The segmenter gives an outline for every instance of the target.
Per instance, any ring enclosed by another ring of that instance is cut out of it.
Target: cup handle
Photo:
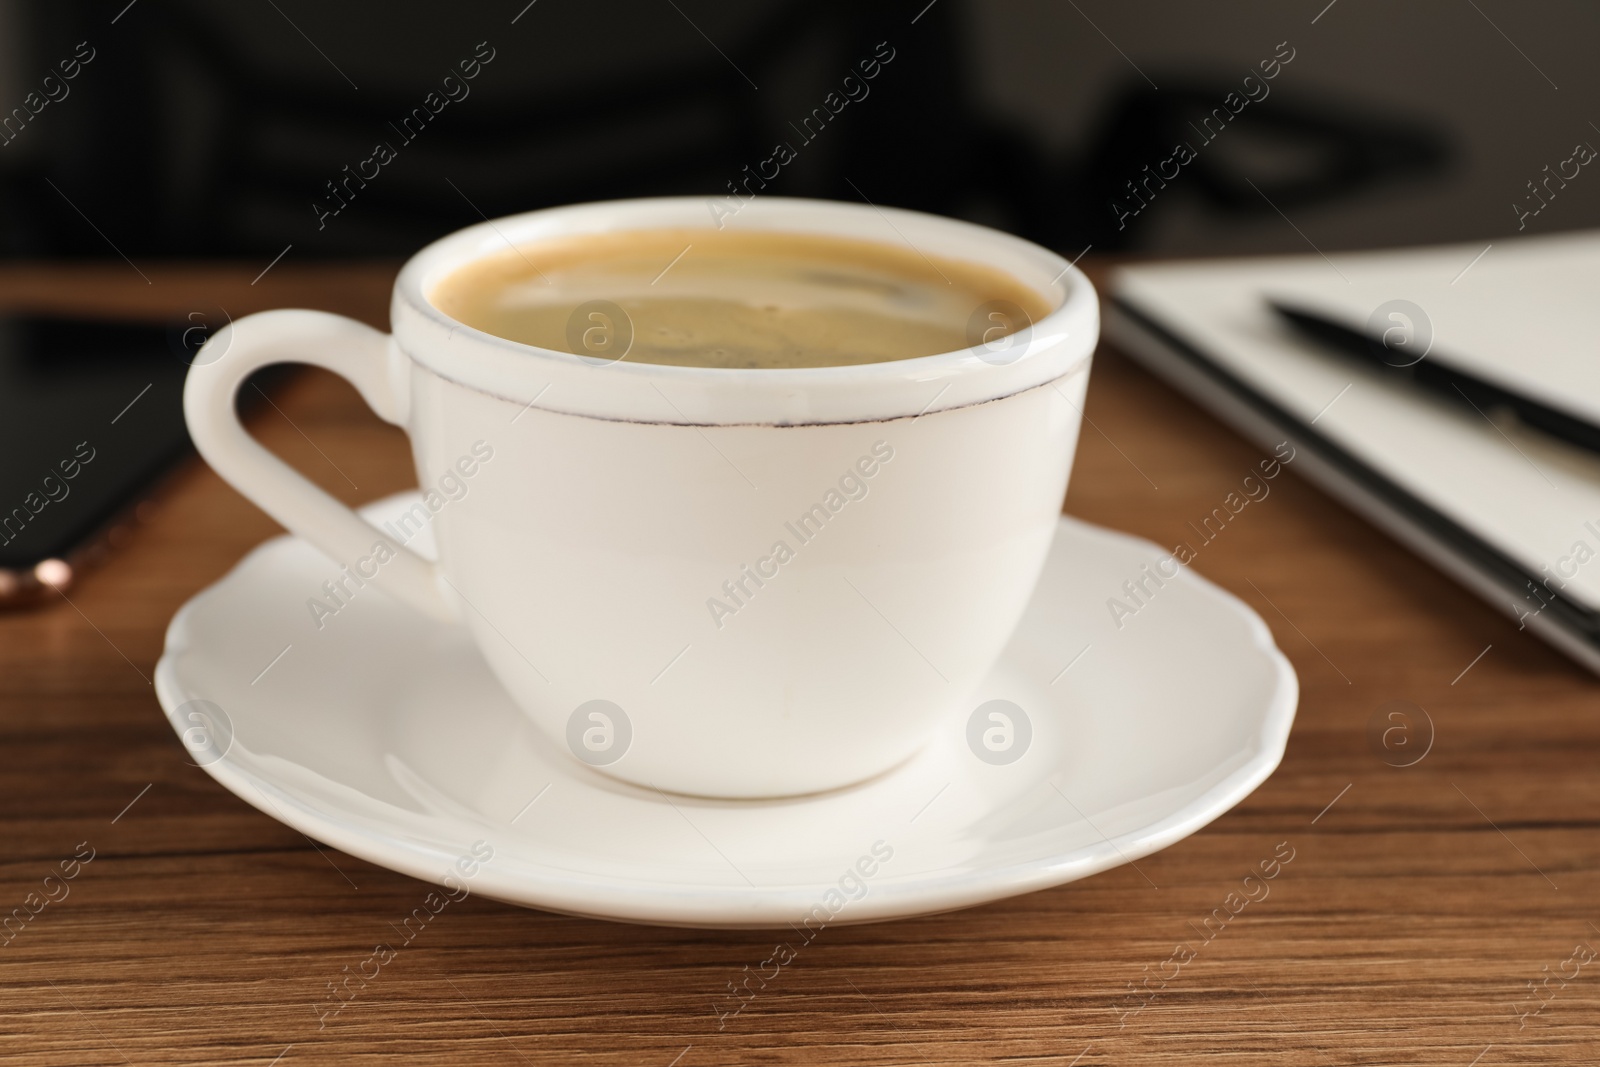
[[[291,362],[320,366],[346,378],[381,419],[405,428],[409,404],[409,368],[397,362],[391,365],[391,337],[349,318],[311,310],[273,310],[244,317],[223,328],[198,351],[184,386],[184,411],[190,434],[203,459],[226,481],[291,532],[328,554],[335,562],[355,567],[359,560],[372,558],[377,543],[385,544],[394,554],[382,564],[380,586],[431,617],[453,621],[460,617],[440,589],[437,565],[396,542],[272,454],[247,433],[237,416],[236,394],[251,372],[268,365]]]

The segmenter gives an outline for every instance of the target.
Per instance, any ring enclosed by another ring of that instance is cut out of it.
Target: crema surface
[[[665,228],[578,235],[523,246],[470,264],[443,279],[429,296],[436,307],[465,325],[517,342],[608,360],[719,368],[821,367],[892,361],[959,350],[1035,323],[1052,309],[1037,294],[1003,272],[981,265],[923,254],[912,246],[802,234]],[[994,314],[997,303],[1022,312]]]

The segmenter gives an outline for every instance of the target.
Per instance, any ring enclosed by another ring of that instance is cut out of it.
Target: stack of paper
[[[1554,645],[1600,672],[1600,455],[1536,431],[1500,414],[1425,392],[1374,360],[1364,361],[1334,352],[1295,331],[1270,309],[1268,298],[1312,309],[1354,328],[1365,328],[1374,312],[1396,300],[1410,304],[1393,322],[1427,344],[1428,358],[1600,424],[1600,235],[1593,232],[1480,245],[1369,253],[1169,264],[1124,269],[1114,277],[1105,328],[1110,339],[1266,447],[1289,437],[1305,454],[1294,466]]]

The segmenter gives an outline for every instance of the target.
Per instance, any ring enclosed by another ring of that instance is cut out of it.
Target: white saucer
[[[543,739],[492,678],[464,629],[429,621],[373,589],[363,590],[318,630],[305,603],[338,569],[314,548],[286,536],[266,542],[174,616],[155,678],[159,699],[197,764],[261,811],[350,854],[421,879],[469,888],[494,899],[566,913],[649,923],[711,927],[755,927],[871,921],[949,910],[1069,882],[1147,855],[1187,836],[1238,803],[1273,771],[1283,753],[1297,701],[1297,679],[1260,618],[1236,598],[1187,570],[1161,587],[1118,629],[1106,600],[1166,553],[1150,543],[1064,517],[1034,599],[1003,657],[971,703],[1005,699],[1024,710],[1033,735],[1021,757],[1004,766],[984,762],[969,745],[967,716],[950,724],[916,758],[871,782],[826,794],[779,801],[713,801],[673,796],[616,782]],[[376,523],[405,510],[409,493],[370,505],[363,513]]]

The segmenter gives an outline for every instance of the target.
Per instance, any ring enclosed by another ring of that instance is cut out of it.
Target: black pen
[[[1461,404],[1469,405],[1486,416],[1492,408],[1508,408],[1524,423],[1567,442],[1600,453],[1600,426],[1426,356],[1417,356],[1401,343],[1392,343],[1384,336],[1373,336],[1305,308],[1268,298],[1269,306],[1300,332],[1325,344],[1329,349],[1353,356],[1370,365],[1381,366],[1393,374]]]

